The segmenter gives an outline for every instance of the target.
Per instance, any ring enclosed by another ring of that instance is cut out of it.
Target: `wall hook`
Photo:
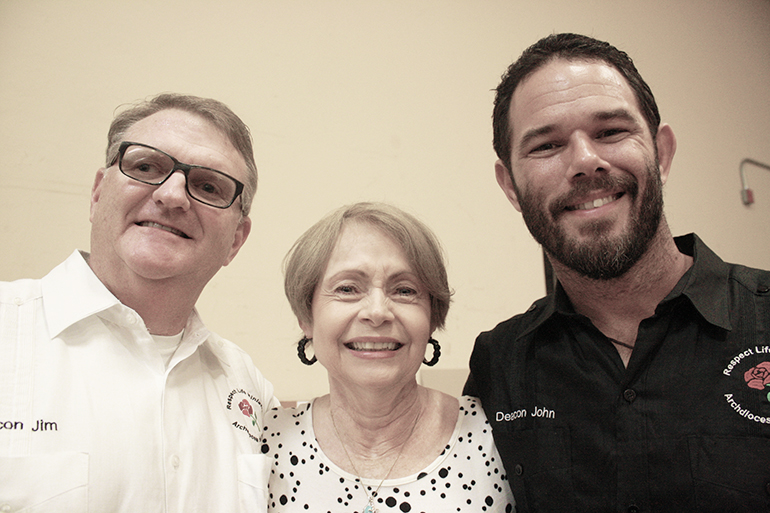
[[[744,158],[741,162],[739,169],[740,176],[742,185],[741,196],[744,205],[751,205],[754,201],[753,191],[749,187],[745,175],[744,164],[750,164],[770,170],[770,165],[748,158]]]

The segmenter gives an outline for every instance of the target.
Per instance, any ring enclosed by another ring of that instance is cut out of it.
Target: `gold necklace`
[[[367,503],[362,513],[378,513],[374,503],[380,488],[384,482],[390,475],[403,452],[415,429],[422,412],[420,411],[417,416],[407,438],[402,445],[393,463],[383,479],[380,482],[375,490],[371,494],[367,491],[367,487],[363,484],[361,475],[356,468],[346,448],[337,428],[331,404],[330,405],[330,415],[335,433],[356,476],[356,480],[361,486],[367,497]]]

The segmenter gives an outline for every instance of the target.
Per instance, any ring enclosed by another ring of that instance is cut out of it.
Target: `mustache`
[[[581,202],[583,198],[594,192],[602,190],[614,190],[629,194],[634,198],[638,193],[638,183],[636,179],[629,175],[611,175],[601,174],[575,182],[571,190],[554,200],[549,208],[551,214],[554,219],[563,214],[566,208]]]

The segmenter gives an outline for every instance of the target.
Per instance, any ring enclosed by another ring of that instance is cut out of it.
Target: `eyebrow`
[[[541,136],[549,134],[555,130],[555,125],[551,124],[529,130],[524,133],[518,145],[518,150],[519,152],[523,151],[525,147],[529,145],[530,141]]]
[[[616,119],[630,122],[638,125],[637,119],[626,108],[620,108],[612,110],[596,112],[593,116],[593,121],[606,121]],[[556,128],[555,124],[544,125],[544,126],[531,129],[524,133],[518,145],[518,150],[522,152],[527,145],[534,139],[553,132]]]
[[[360,269],[343,269],[326,278],[322,278],[321,283],[329,281],[333,282],[338,280],[353,279],[367,279],[371,276],[366,272]],[[388,282],[398,281],[404,279],[417,280],[423,287],[424,285],[417,274],[417,273],[408,269],[403,269],[388,276]]]
[[[596,120],[603,121],[615,119],[619,119],[633,123],[637,123],[637,119],[633,116],[631,112],[624,108],[619,108],[614,110],[608,111],[602,111],[595,114],[594,117]]]

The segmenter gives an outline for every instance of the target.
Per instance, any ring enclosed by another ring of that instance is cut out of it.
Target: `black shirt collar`
[[[658,308],[676,301],[682,297],[688,299],[705,321],[722,329],[730,331],[728,287],[729,266],[707,247],[697,235],[691,233],[674,239],[679,251],[693,258],[693,263],[674,288],[661,303]],[[573,316],[577,315],[561,283],[557,281],[554,293],[539,300],[530,307],[529,312],[536,310],[528,328],[521,333],[522,336],[536,329],[555,315]]]
[[[729,266],[710,249],[703,242],[696,234],[692,233],[687,235],[674,238],[680,252],[693,257],[693,265],[685,274],[669,295],[664,299],[664,303],[674,299],[680,295],[686,296],[704,319],[711,324],[728,331],[732,329],[729,313]]]

